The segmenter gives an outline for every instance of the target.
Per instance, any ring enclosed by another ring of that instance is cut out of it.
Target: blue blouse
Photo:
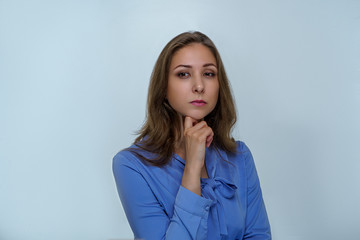
[[[168,239],[172,240],[209,239],[223,240],[246,239],[262,240],[271,239],[270,227],[254,162],[250,150],[243,142],[237,142],[237,153],[228,154],[223,151],[217,150],[212,147],[206,148],[205,158],[206,166],[209,178],[201,178],[201,197],[181,186],[182,177],[185,164],[184,160],[175,153],[167,165],[160,167],[152,166],[144,162],[128,150],[121,151],[113,158],[113,171],[119,195],[130,225],[136,238],[148,240]],[[151,157],[150,153],[144,157]],[[132,148],[138,148],[134,144]]]

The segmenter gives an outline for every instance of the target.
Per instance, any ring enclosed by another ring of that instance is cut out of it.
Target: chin
[[[187,113],[189,114],[185,114],[185,115],[190,117],[196,120],[201,121],[205,116],[206,118],[207,114],[201,113]]]

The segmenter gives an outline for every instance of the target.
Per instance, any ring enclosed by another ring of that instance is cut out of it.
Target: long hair
[[[181,119],[176,111],[170,105],[166,98],[170,65],[174,54],[180,49],[192,43],[199,43],[207,47],[215,57],[218,68],[219,94],[217,103],[213,111],[204,118],[208,125],[214,131],[214,137],[212,143],[213,147],[229,152],[236,152],[236,144],[231,135],[232,129],[236,121],[236,113],[233,99],[228,79],[225,72],[224,66],[219,53],[213,42],[203,33],[195,31],[196,32],[185,32],[180,34],[174,38],[164,47],[157,60],[152,73],[148,90],[147,107],[147,113],[145,123],[138,132],[138,136],[133,143],[141,149],[129,149],[142,159],[151,164],[157,166],[162,166],[166,165],[173,155],[175,148],[175,143],[180,139],[179,132],[181,125]],[[144,151],[152,153],[153,159],[145,158],[141,152]]]

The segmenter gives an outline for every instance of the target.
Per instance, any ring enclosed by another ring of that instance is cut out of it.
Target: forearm
[[[185,188],[198,195],[201,196],[201,185],[200,181],[202,170],[204,166],[205,160],[205,148],[210,145],[212,140],[213,134],[212,129],[208,127],[205,121],[198,122],[198,121],[192,118],[187,116],[184,122],[184,138],[185,166],[182,179],[181,185]]]
[[[153,192],[150,186],[154,186],[155,182],[148,180],[146,169],[143,173],[137,166],[140,161],[133,161],[133,155],[123,151],[114,158],[113,165],[114,176],[121,201],[130,225],[134,234],[135,238],[140,239],[154,240],[165,239],[175,240],[206,239],[209,208],[212,202],[211,200],[204,198],[181,186],[176,195],[163,198],[158,198],[161,194],[162,189],[157,192]],[[159,200],[173,202],[173,197],[175,197],[174,207],[169,211],[160,204]]]
[[[185,165],[185,168],[183,173],[181,185],[187,189],[191,191],[200,196],[201,196],[201,185],[200,181],[201,173],[201,168],[199,169],[194,167],[188,166],[190,165]]]

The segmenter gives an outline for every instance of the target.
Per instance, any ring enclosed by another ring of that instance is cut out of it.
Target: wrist
[[[201,196],[201,189],[200,184],[201,170],[199,171],[196,169],[188,167],[185,166],[181,183],[182,186],[200,196]]]
[[[199,178],[200,180],[201,175],[201,171],[202,167],[200,166],[196,166],[195,164],[191,165],[190,164],[186,164],[185,163],[184,174],[189,176],[190,177],[195,179]]]
[[[191,174],[197,175],[201,176],[201,172],[204,165],[204,161],[197,161],[195,160],[191,161],[191,159],[186,158],[185,163],[185,169],[183,169]]]

